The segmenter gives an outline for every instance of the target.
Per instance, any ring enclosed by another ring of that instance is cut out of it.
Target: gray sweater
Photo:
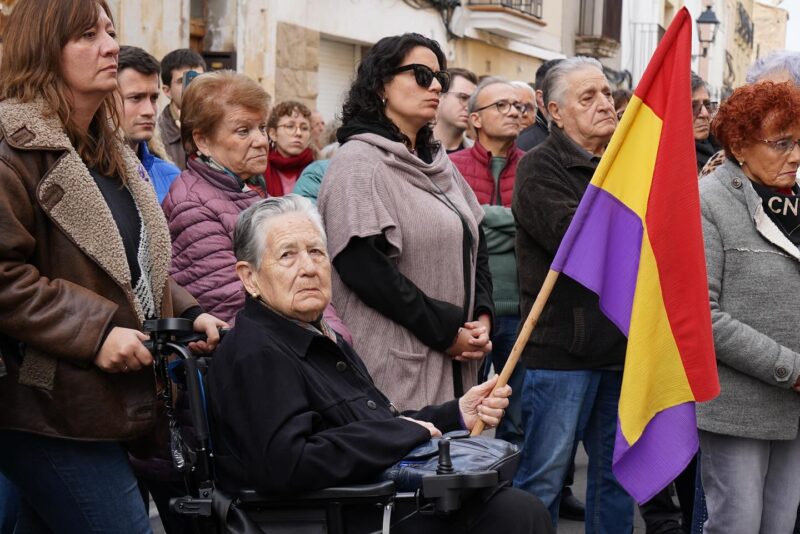
[[[456,207],[475,237],[484,213],[473,192],[443,150],[438,150],[430,164],[411,154],[403,144],[374,134],[365,133],[353,136],[341,146],[332,159],[319,193],[318,205],[325,223],[330,257],[335,258],[354,237],[385,236],[390,248],[389,256],[399,272],[432,299],[463,307],[466,299],[463,272],[463,229],[461,219],[449,206]],[[366,365],[377,386],[401,411],[444,402],[455,398],[451,357],[427,346],[408,329],[393,321],[362,301],[334,270],[332,274],[333,297],[337,310],[353,335],[353,346]],[[461,364],[463,391],[476,385],[479,361],[471,360]],[[474,239],[472,247],[470,280],[475,280],[478,240]],[[468,310],[473,310],[475,291],[473,286]]]
[[[698,427],[703,430],[740,437],[775,440],[796,438],[800,417],[800,395],[791,388],[800,374],[800,307],[794,299],[800,296],[800,252],[764,212],[760,198],[745,175],[734,162],[727,162],[700,181],[700,189],[712,324],[721,388],[719,398],[697,405]]]

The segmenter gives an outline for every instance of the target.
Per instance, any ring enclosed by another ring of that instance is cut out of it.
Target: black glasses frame
[[[516,109],[520,114],[524,114],[527,108],[527,104],[518,101],[514,102],[510,102],[506,100],[500,100],[474,110],[473,113],[476,113],[485,110],[494,106],[500,114],[507,115],[510,111],[512,107]]]
[[[431,85],[434,78],[438,81],[441,86],[441,93],[447,93],[450,87],[451,80],[451,76],[448,71],[442,70],[435,72],[426,65],[414,63],[399,67],[391,71],[392,75],[398,74],[404,72],[413,70],[416,82],[419,86],[428,89]]]

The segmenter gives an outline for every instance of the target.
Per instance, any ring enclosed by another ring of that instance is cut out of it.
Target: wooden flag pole
[[[495,388],[496,389],[506,385],[533,331],[550,296],[560,273],[550,269],[527,317],[505,365],[499,375]],[[485,427],[484,422],[479,418],[472,430],[471,435],[476,436],[481,434]],[[522,392],[513,392],[512,395],[518,395]]]

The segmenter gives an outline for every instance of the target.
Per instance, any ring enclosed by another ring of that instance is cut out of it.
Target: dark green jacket
[[[519,315],[519,290],[517,278],[516,257],[514,248],[516,229],[513,215],[511,209],[498,205],[483,205],[485,216],[482,223],[485,233],[489,258],[489,265],[492,277],[493,287],[493,298],[495,305],[495,312],[497,316]]]

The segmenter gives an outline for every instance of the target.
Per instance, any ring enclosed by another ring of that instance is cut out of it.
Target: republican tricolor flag
[[[711,328],[692,122],[690,78],[691,19],[686,7],[679,11],[656,50],[595,173],[556,255],[552,268],[571,277],[599,295],[601,308],[628,338],[612,470],[623,487],[640,503],[647,501],[674,479],[687,465],[699,447],[694,402],[712,400],[720,391]]]

